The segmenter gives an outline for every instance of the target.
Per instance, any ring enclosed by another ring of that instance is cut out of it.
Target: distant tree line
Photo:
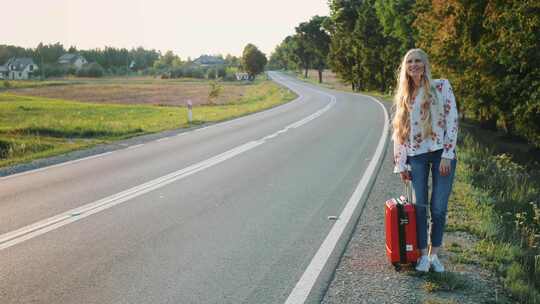
[[[76,53],[81,55],[90,63],[96,64],[108,74],[125,74],[128,68],[133,71],[144,70],[153,66],[154,62],[160,58],[161,54],[155,50],[147,50],[141,47],[130,49],[122,48],[106,47],[102,49],[78,50],[76,47],[72,46],[67,49],[60,43],[50,44],[46,45],[41,43],[35,48],[25,48],[8,45],[0,45],[0,64],[4,63],[11,57],[31,57],[38,66],[44,67],[45,71],[50,70],[53,74],[57,73],[61,73],[57,64],[58,59],[65,53]],[[49,75],[52,76],[61,76],[59,75]]]
[[[499,128],[511,134],[521,135],[540,147],[540,1],[507,1],[485,0],[480,1],[452,0],[445,1],[427,0],[329,0],[330,15],[326,17],[315,17],[297,27],[295,34],[285,38],[270,57],[270,67],[284,69],[319,69],[327,65],[355,91],[365,90],[392,91],[395,84],[396,71],[402,57],[409,48],[418,47],[424,49],[430,56],[434,77],[442,77],[450,79],[458,99],[458,105],[464,116],[480,121],[485,128],[495,129]],[[323,19],[320,27],[305,25],[317,23],[319,19]],[[329,39],[315,38],[314,32],[321,36],[328,35]]]
[[[166,78],[191,77],[196,78],[220,78],[228,80],[234,80],[236,71],[241,67],[241,58],[229,54],[224,57],[220,55],[215,56],[222,59],[225,64],[214,67],[203,67],[194,65],[192,59],[183,60],[171,51],[162,53],[153,49],[149,50],[142,47],[132,49],[109,47],[84,50],[80,50],[73,46],[66,49],[61,43],[47,44],[40,43],[36,48],[25,48],[9,45],[0,45],[0,64],[3,64],[13,57],[30,57],[42,69],[44,77],[59,77],[70,75],[92,77],[123,75],[130,73],[135,73],[143,75],[154,75]],[[58,59],[65,53],[81,54],[89,63],[79,70],[73,66],[58,65]]]

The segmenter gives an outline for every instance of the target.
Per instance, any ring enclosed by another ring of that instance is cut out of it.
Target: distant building
[[[74,66],[78,69],[83,68],[81,67],[89,62],[82,56],[79,54],[67,53],[59,57],[58,62],[59,64],[64,65],[70,65]]]
[[[7,79],[8,71],[8,70],[7,66],[1,65],[0,66],[0,79]]]
[[[34,72],[38,70],[38,66],[33,62],[32,58],[10,58],[4,66],[0,66],[0,79],[10,79],[14,80],[29,79]]]
[[[193,61],[193,63],[198,65],[205,66],[212,66],[221,65],[225,64],[225,60],[219,57],[207,55],[203,55]]]

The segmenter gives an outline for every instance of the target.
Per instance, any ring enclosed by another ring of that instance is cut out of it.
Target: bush
[[[71,65],[72,66],[68,66],[62,67],[64,76],[65,75],[77,75],[77,73],[78,71],[76,67]]]
[[[225,67],[220,67],[217,69],[218,77],[224,79],[226,75],[226,71]]]
[[[4,80],[3,83],[3,87],[7,89],[11,88],[11,84],[8,80]]]
[[[236,73],[238,72],[238,68],[232,67],[226,67],[228,68],[224,68],[224,74],[223,79],[226,81],[236,81]]]
[[[217,98],[221,92],[222,91],[222,87],[218,82],[214,81],[210,82],[209,98],[211,101]]]
[[[43,73],[46,78],[51,77],[62,77],[66,75],[67,71],[65,67],[58,64],[45,64],[43,67]]]
[[[207,79],[214,79],[218,78],[216,76],[217,72],[216,69],[212,68],[211,68],[207,70],[206,75],[207,75]]]
[[[192,70],[192,75],[191,77],[199,79],[204,79],[206,74],[204,69],[200,68],[195,68],[193,69]]]
[[[105,73],[103,68],[97,63],[91,63],[84,66],[80,69],[77,72],[77,76],[80,77],[102,77]]]
[[[184,69],[182,68],[173,68],[175,69],[171,70],[171,78],[180,78],[184,77]]]

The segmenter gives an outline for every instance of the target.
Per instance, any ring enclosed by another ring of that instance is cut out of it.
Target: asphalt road
[[[357,186],[376,150],[384,124],[384,112],[379,104],[365,97],[325,90],[274,72],[271,76],[296,91],[301,96],[291,103],[249,116],[82,160],[0,179],[0,303],[284,303],[334,224],[328,217],[339,215]]]

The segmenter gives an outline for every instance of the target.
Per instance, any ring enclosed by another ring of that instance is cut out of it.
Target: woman
[[[441,247],[445,224],[448,201],[452,186],[456,163],[455,149],[458,130],[458,115],[454,96],[449,81],[445,79],[437,80],[432,80],[427,54],[422,49],[411,49],[406,54],[402,62],[398,76],[397,90],[394,99],[393,135],[394,149],[395,173],[400,173],[401,179],[405,182],[412,179],[412,186],[414,191],[417,221],[417,236],[418,244],[421,254],[416,267],[417,271],[428,272],[431,267],[437,272],[444,272],[444,267],[437,255]],[[431,246],[428,252],[428,234],[427,213],[428,205],[431,213]],[[430,170],[432,177],[432,190],[431,199],[428,204],[428,181]]]

